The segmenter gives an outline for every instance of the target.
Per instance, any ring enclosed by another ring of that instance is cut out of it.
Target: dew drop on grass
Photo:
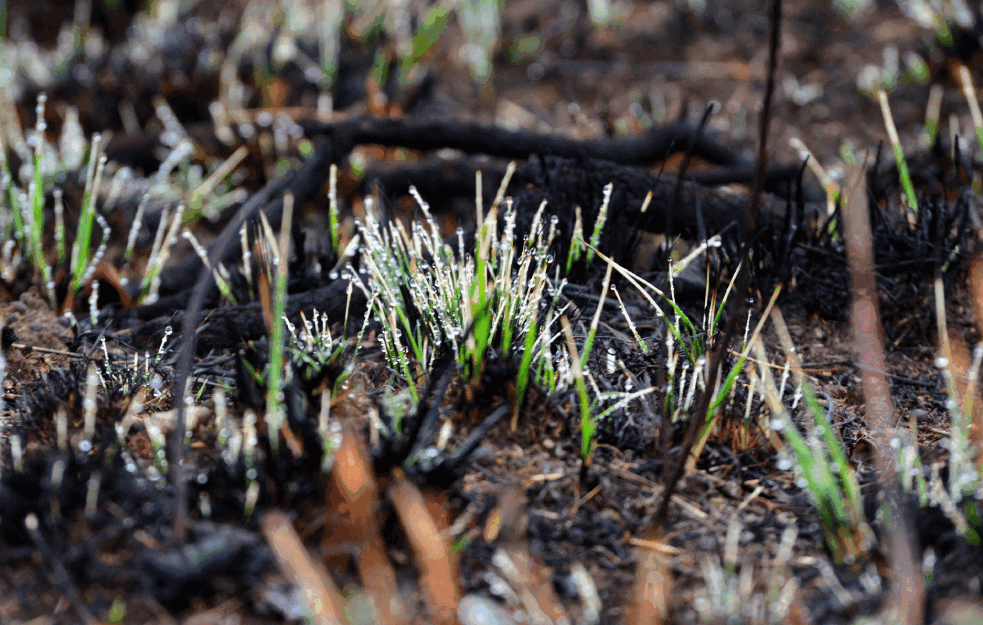
[[[78,446],[79,450],[83,453],[87,453],[91,451],[93,447],[91,441],[87,440],[80,441]]]
[[[947,368],[949,364],[949,360],[946,357],[940,356],[935,359],[935,364],[937,368],[943,369]]]
[[[798,487],[802,489],[805,489],[808,485],[808,481],[807,479],[803,477],[798,477],[795,482]]]
[[[785,426],[784,420],[779,418],[775,418],[770,421],[771,428],[777,432],[782,430]]]
[[[480,595],[472,594],[461,599],[457,612],[460,622],[465,625],[475,625],[479,624],[490,625],[510,625],[515,622],[496,602]]]
[[[489,589],[491,593],[497,596],[506,596],[509,592],[509,587],[504,581],[499,579],[494,582],[490,585]]]
[[[791,469],[793,465],[789,459],[785,458],[780,458],[776,464],[777,468],[782,471],[787,471]]]
[[[249,468],[246,472],[246,478],[251,481],[256,479],[258,475],[257,469],[253,468]]]
[[[199,473],[196,477],[196,481],[199,485],[203,485],[207,483],[208,481],[208,475],[205,473]]]

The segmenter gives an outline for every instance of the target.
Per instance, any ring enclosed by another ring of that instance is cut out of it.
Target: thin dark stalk
[[[740,274],[735,292],[739,297],[735,308],[728,317],[726,328],[717,347],[710,356],[705,391],[688,419],[688,426],[682,450],[665,486],[653,523],[657,529],[663,527],[668,515],[669,502],[684,472],[688,457],[696,441],[700,428],[705,421],[719,374],[730,345],[737,333],[748,305],[747,301],[750,287],[750,261],[746,270]],[[759,146],[753,191],[743,224],[743,243],[741,256],[746,258],[752,242],[757,233],[761,198],[766,177],[767,141],[771,120],[771,111],[780,45],[781,0],[773,0],[770,18],[771,30],[767,79],[760,125]]]
[[[716,105],[712,101],[705,109],[702,117],[693,134],[689,137],[678,173],[670,206],[678,205],[682,193],[683,181],[692,159],[697,142],[702,138],[703,132],[715,109]],[[667,210],[665,217],[665,233],[668,250],[672,247],[673,227],[673,210]],[[699,235],[700,239],[705,239],[705,229],[700,218],[700,229]]]

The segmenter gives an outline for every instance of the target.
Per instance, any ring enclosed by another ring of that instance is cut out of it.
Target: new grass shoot
[[[739,521],[733,519],[728,525],[724,540],[723,557],[704,557],[701,567],[705,586],[696,592],[694,607],[704,623],[730,622],[734,620],[755,625],[768,625],[787,622],[800,583],[789,565],[798,533],[798,528],[794,524],[784,531],[773,562],[766,575],[755,575],[754,566],[742,563],[740,556],[740,538],[743,528]],[[768,580],[766,587],[762,590],[759,583],[762,578]]]
[[[706,378],[707,355],[713,347],[713,338],[716,334],[724,306],[731,292],[734,283],[732,279],[718,305],[715,294],[711,297],[709,283],[704,303],[703,324],[705,331],[699,331],[693,321],[676,303],[674,291],[668,294],[617,263],[588,244],[589,248],[603,261],[608,263],[609,269],[614,269],[641,293],[660,319],[666,319],[666,313],[653,297],[659,297],[672,313],[671,321],[667,321],[666,347],[668,380],[664,405],[667,414],[678,417],[690,408],[697,389],[703,389],[703,382]],[[744,364],[745,358],[740,358],[732,368],[721,387],[716,389],[700,439],[705,441],[712,424],[712,416],[729,394]],[[719,237],[710,237],[669,270],[670,286],[675,276],[700,255],[719,245]],[[629,316],[625,313],[630,327],[634,327]],[[644,344],[636,334],[636,339],[645,350]]]
[[[566,316],[562,316],[561,320],[571,363],[572,375],[576,388],[581,420],[581,455],[585,463],[589,459],[593,450],[594,436],[596,429],[596,422],[591,415],[591,405],[575,341],[569,321]]]
[[[896,163],[901,184],[905,192],[909,210],[916,215],[918,211],[918,203],[904,153],[891,111],[887,96],[883,90],[879,90],[877,94],[886,128],[896,159]]]
[[[466,251],[462,229],[451,242],[445,242],[426,202],[412,191],[424,218],[406,226],[400,221],[380,224],[372,212],[372,202],[368,201],[364,223],[357,224],[364,243],[363,260],[371,277],[366,284],[352,271],[353,278],[366,294],[383,326],[382,339],[389,364],[403,375],[411,389],[415,389],[444,350],[451,350],[468,377],[476,381],[480,377],[488,349],[493,347],[509,357],[526,347],[528,334],[537,324],[552,265],[549,250],[555,236],[557,219],[545,220],[545,203],[539,207],[528,234],[522,242],[515,239],[515,206],[503,198],[505,181],[494,204],[478,225],[474,249]],[[532,345],[548,351],[548,342],[533,340]],[[504,209],[502,234],[498,232],[499,209]],[[536,360],[529,356],[527,370]]]
[[[450,21],[452,3],[440,1],[430,7],[419,16],[418,26],[410,39],[410,45],[398,50],[400,58],[398,78],[401,84],[409,84],[412,80],[412,76],[421,61],[434,47],[437,41],[446,28]]]
[[[521,405],[530,383],[535,383],[551,394],[575,385],[580,397],[582,452],[589,456],[598,417],[592,416],[606,401],[621,406],[642,395],[635,393],[602,393],[596,389],[592,401],[583,371],[590,356],[598,328],[600,306],[595,313],[583,347],[575,350],[554,348],[561,333],[554,334],[566,308],[557,306],[566,282],[560,279],[550,252],[557,230],[557,217],[547,217],[545,201],[537,208],[528,233],[520,241],[515,233],[516,209],[511,200],[503,197],[509,173],[487,215],[478,200],[476,207],[478,222],[473,250],[465,250],[464,235],[460,229],[449,242],[444,241],[425,201],[412,189],[423,218],[406,226],[398,220],[384,225],[373,214],[371,198],[367,198],[364,222],[357,225],[364,242],[363,260],[371,278],[365,284],[354,271],[351,278],[365,291],[377,319],[382,323],[382,342],[390,367],[402,377],[415,398],[420,381],[427,377],[434,362],[446,350],[452,351],[465,377],[478,383],[490,349],[518,362],[516,403],[512,421],[515,426]],[[609,263],[601,293],[607,293],[616,264],[584,241],[582,247]],[[592,239],[596,242],[603,226],[603,216],[598,219]]]
[[[0,137],[0,192],[4,201],[0,203],[0,234],[13,242],[39,275],[52,307],[69,306],[80,291],[89,285],[108,248],[111,231],[96,205],[101,202],[112,203],[131,174],[126,168],[118,169],[109,184],[108,196],[103,180],[108,161],[101,149],[102,137],[97,132],[88,146],[82,136],[77,113],[72,108],[66,111],[62,134],[57,144],[47,141],[45,115],[46,96],[38,96],[35,129],[27,139],[18,136]],[[229,176],[247,152],[241,149],[217,165],[207,178],[203,178],[198,166],[181,167],[193,153],[193,146],[169,109],[161,104],[158,113],[167,128],[172,127],[172,149],[153,177],[138,207],[127,237],[121,281],[125,285],[129,280],[133,256],[146,208],[151,200],[163,200],[166,205],[147,265],[139,275],[140,285],[138,301],[153,301],[156,296],[160,274],[169,257],[170,247],[185,224],[192,225],[202,215],[214,220],[223,208],[242,200],[244,192],[228,182]],[[73,234],[67,231],[63,190],[55,183],[84,164],[85,185]],[[55,267],[66,268],[67,296],[65,301],[56,301]],[[26,162],[19,172],[12,172],[5,156],[8,146]],[[219,286],[229,298],[228,272],[220,266],[214,268]],[[194,243],[193,236],[185,233],[185,238]],[[97,245],[96,235],[102,231]],[[48,196],[53,198],[49,209]]]
[[[963,91],[964,96],[968,103],[974,127],[980,147],[983,147],[983,113],[981,111],[974,84],[970,70],[965,65],[959,64],[959,77]]]
[[[275,273],[272,306],[272,328],[269,328],[269,345],[270,351],[268,367],[266,419],[271,446],[275,451],[278,447],[281,427],[285,418],[283,389],[284,381],[285,347],[285,323],[286,297],[291,228],[294,204],[293,194],[287,194],[284,198],[282,222],[276,249],[272,256],[271,273]]]
[[[772,442],[778,447],[780,469],[795,469],[796,484],[805,490],[819,513],[821,529],[826,543],[836,563],[848,563],[869,548],[873,535],[864,518],[863,504],[854,470],[847,458],[841,442],[831,426],[832,406],[825,408],[821,406],[810,384],[804,378],[799,382],[796,402],[804,399],[806,411],[812,418],[812,423],[805,426],[805,435],[799,431],[782,399],[783,394],[773,378],[769,361],[762,342],[760,338],[751,345],[760,364],[757,370],[760,386],[771,413],[771,420],[762,426],[762,430],[776,432],[781,438],[772,437]]]
[[[37,99],[35,132],[20,148],[10,145],[25,158],[27,165],[15,177],[5,157],[0,157],[0,173],[7,203],[0,208],[0,224],[8,224],[13,230],[3,233],[11,240],[15,241],[41,277],[49,301],[53,308],[58,308],[51,262],[62,262],[66,246],[61,197],[57,195],[55,202],[57,260],[49,259],[46,254],[45,235],[47,225],[45,208],[46,198],[53,180],[75,164],[74,155],[61,154],[44,138],[47,127],[45,120],[46,96],[42,93]],[[90,248],[94,225],[99,218],[94,209],[93,189],[98,187],[105,164],[105,157],[99,154],[100,135],[95,134],[91,145],[81,212],[69,267],[71,297],[87,283],[106,248],[106,241],[109,235],[108,226],[102,221],[103,240],[94,256]],[[72,135],[71,123],[67,119],[65,134]],[[0,151],[6,151],[6,141],[0,141]],[[78,146],[63,146],[63,149],[79,150]]]
[[[979,467],[979,459],[982,452],[974,442],[974,429],[978,431],[982,412],[976,401],[978,375],[983,357],[983,346],[978,346],[971,358],[962,352],[968,351],[965,346],[954,345],[948,329],[944,288],[941,276],[935,280],[936,315],[940,340],[940,353],[935,363],[942,371],[948,397],[947,404],[951,417],[951,424],[949,440],[949,475],[948,494],[952,501],[959,503],[983,490],[983,481]],[[977,433],[976,441],[980,440]],[[969,501],[970,506],[976,505]]]

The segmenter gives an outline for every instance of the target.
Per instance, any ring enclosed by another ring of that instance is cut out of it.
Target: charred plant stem
[[[736,335],[740,321],[745,314],[750,285],[750,263],[747,270],[739,275],[736,293],[740,296],[735,309],[729,316],[723,337],[709,358],[707,379],[704,392],[688,420],[688,425],[682,451],[667,482],[653,522],[656,529],[661,530],[667,520],[669,503],[687,464],[687,459],[695,443],[701,427],[705,422],[718,376],[730,344]],[[773,0],[770,20],[771,30],[768,71],[763,107],[761,116],[759,146],[754,189],[743,225],[743,245],[741,256],[746,257],[752,241],[757,231],[760,200],[763,190],[766,171],[767,151],[767,140],[771,119],[771,105],[773,97],[778,54],[780,46],[781,0]]]
[[[681,197],[683,181],[692,159],[695,147],[702,137],[703,132],[713,113],[716,106],[712,101],[706,108],[695,132],[690,136],[685,149],[683,159],[678,172],[675,186],[673,192],[671,206],[677,205]],[[673,233],[673,210],[667,210],[665,220],[665,232],[667,244],[671,249]],[[702,227],[698,229],[704,231],[699,233],[700,238],[705,238],[705,230]]]
[[[301,120],[300,125],[308,136],[330,132],[349,136],[355,144],[372,144],[407,147],[422,150],[453,148],[468,153],[479,153],[511,159],[526,158],[531,154],[535,154],[582,159],[599,159],[622,164],[637,164],[654,163],[665,159],[675,146],[681,146],[693,141],[693,153],[713,163],[724,165],[740,165],[742,160],[732,152],[703,137],[699,128],[687,123],[654,127],[640,136],[621,139],[580,140],[555,134],[538,134],[521,131],[515,132],[492,126],[442,120],[419,122],[372,117],[331,123]]]

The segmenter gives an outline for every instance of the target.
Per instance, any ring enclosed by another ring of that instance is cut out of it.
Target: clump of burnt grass
[[[964,279],[968,261],[972,257],[976,231],[974,223],[975,195],[966,172],[964,158],[948,144],[937,143],[929,152],[916,155],[914,171],[931,180],[924,195],[920,195],[918,211],[898,209],[900,199],[897,168],[884,164],[880,149],[869,162],[866,181],[866,205],[872,216],[872,242],[887,339],[897,345],[917,345],[929,339],[936,334],[934,306],[925,301],[925,294],[938,275],[951,287]],[[802,214],[805,203],[800,193],[790,206],[791,218],[786,228],[762,232],[756,248],[758,288],[766,292],[776,283],[788,284],[787,296],[791,304],[830,320],[847,320],[847,309],[841,304],[848,299],[851,291],[845,254],[842,207],[840,202],[817,228],[804,228],[795,223],[795,215]]]

